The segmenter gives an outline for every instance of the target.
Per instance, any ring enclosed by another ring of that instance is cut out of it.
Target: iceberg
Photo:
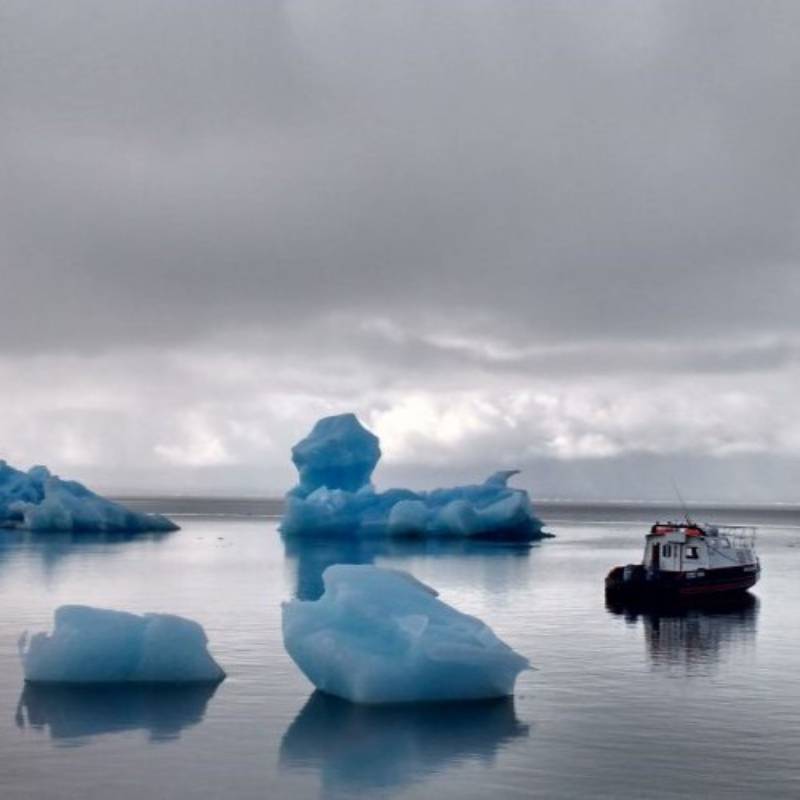
[[[370,478],[381,456],[378,438],[363,427],[353,413],[319,419],[309,435],[292,448],[292,458],[299,474],[299,484],[286,495],[286,509],[280,530],[287,536],[306,535],[321,536],[457,537],[530,541],[548,536],[542,529],[542,522],[536,517],[527,492],[508,486],[508,482],[519,470],[497,471],[481,484],[451,487],[418,493],[407,489],[375,490]]]
[[[476,700],[512,696],[517,674],[530,667],[528,660],[503,643],[482,620],[463,614],[437,598],[437,592],[405,572],[365,565],[333,565],[324,571],[324,594],[316,601],[293,600],[282,604],[283,639],[287,652],[307,678],[321,691],[356,703],[375,704]]]
[[[36,531],[126,532],[130,533],[175,531],[179,527],[163,515],[134,512],[119,504],[97,495],[76,481],[63,480],[43,466],[36,466],[25,472],[13,468],[0,459],[0,527]]]
[[[381,455],[378,437],[364,428],[353,413],[321,418],[315,425],[310,435],[294,446],[292,450],[292,459],[298,471],[300,480],[298,491],[308,495],[322,485],[334,490],[356,491],[368,483]]]
[[[218,683],[226,674],[207,651],[207,635],[197,622],[177,616],[162,614],[137,615],[125,612],[77,605],[64,605],[55,610],[53,634],[37,633],[29,638],[26,631],[20,638],[19,650],[26,681],[32,683],[67,684],[107,684],[111,683],[164,684]]]

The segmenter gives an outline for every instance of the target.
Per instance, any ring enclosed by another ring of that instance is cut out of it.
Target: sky
[[[688,500],[800,503],[800,321],[800,102],[800,5],[792,0],[626,0],[292,1],[0,0],[0,456],[19,468],[45,462],[59,473],[117,493],[281,494],[295,481],[288,451],[320,416],[353,410],[381,439],[384,456],[376,484],[423,486],[482,478],[497,469],[520,467],[517,483],[546,498],[670,499],[674,480]]]

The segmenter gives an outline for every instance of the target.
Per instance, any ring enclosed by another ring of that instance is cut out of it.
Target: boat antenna
[[[684,516],[688,525],[692,524],[690,517],[688,508],[674,478],[674,476],[670,475],[670,479],[674,490],[677,496],[682,508]]]

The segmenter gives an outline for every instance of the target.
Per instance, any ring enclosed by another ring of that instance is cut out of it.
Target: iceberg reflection
[[[376,557],[387,552],[385,543],[373,541],[362,541],[355,539],[344,541],[333,541],[328,538],[309,538],[284,540],[284,545],[287,561],[294,569],[295,596],[301,600],[318,600],[324,592],[322,575],[326,568],[338,563],[350,564],[372,564]]]
[[[165,541],[171,536],[171,532],[86,532],[78,531],[44,532],[16,530],[0,528],[0,568],[4,561],[17,558],[40,559],[45,576],[53,574],[64,560],[88,554],[122,553],[124,545],[147,542],[154,543]]]
[[[480,579],[495,589],[502,589],[518,581],[520,568],[527,574],[529,557],[535,548],[527,543],[503,542],[481,542],[466,540],[445,541],[381,540],[333,540],[329,538],[305,537],[298,539],[283,539],[288,566],[294,571],[295,596],[301,600],[318,600],[324,592],[322,575],[326,568],[335,564],[373,564],[377,558],[392,558],[392,565],[403,569],[414,570],[406,562],[415,558],[451,559],[450,565],[465,573],[465,581],[472,581],[476,576],[467,573],[470,559],[481,563]]]
[[[152,742],[162,742],[177,739],[184,728],[200,723],[205,714],[207,704],[219,685],[164,686],[150,685],[105,686],[99,685],[90,686],[40,685],[26,684],[19,700],[16,715],[17,726],[43,730],[47,726],[51,738],[73,744],[83,744],[78,739],[107,734],[135,730],[147,731]]]
[[[318,691],[313,693],[284,735],[280,750],[281,769],[318,771],[324,792],[332,795],[381,787],[400,789],[411,783],[470,760],[490,764],[502,748],[514,739],[528,736],[529,728],[517,719],[512,698],[463,703],[378,706],[356,705]]]

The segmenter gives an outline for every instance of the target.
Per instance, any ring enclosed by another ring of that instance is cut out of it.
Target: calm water
[[[618,615],[605,608],[601,583],[610,566],[638,559],[644,528],[655,512],[630,507],[593,509],[574,506],[547,509],[556,538],[533,548],[456,546],[445,549],[403,546],[341,551],[328,547],[286,552],[273,519],[251,517],[252,502],[196,505],[201,515],[180,516],[181,531],[156,538],[118,539],[0,533],[0,792],[2,800],[82,800],[105,799],[386,797],[409,798],[571,798],[800,797],[800,640],[795,616],[800,605],[800,521],[792,510],[734,513],[766,524],[759,537],[764,574],[751,603],[725,613],[694,612],[683,616]],[[538,668],[521,676],[513,703],[363,710],[315,693],[286,656],[280,639],[280,601],[293,595],[315,596],[323,566],[338,560],[387,564],[403,568],[439,589],[444,600],[482,618]],[[49,628],[52,610],[61,603],[82,603],[140,611],[172,611],[201,621],[229,678],[216,690],[24,691],[15,646],[20,631]]]

